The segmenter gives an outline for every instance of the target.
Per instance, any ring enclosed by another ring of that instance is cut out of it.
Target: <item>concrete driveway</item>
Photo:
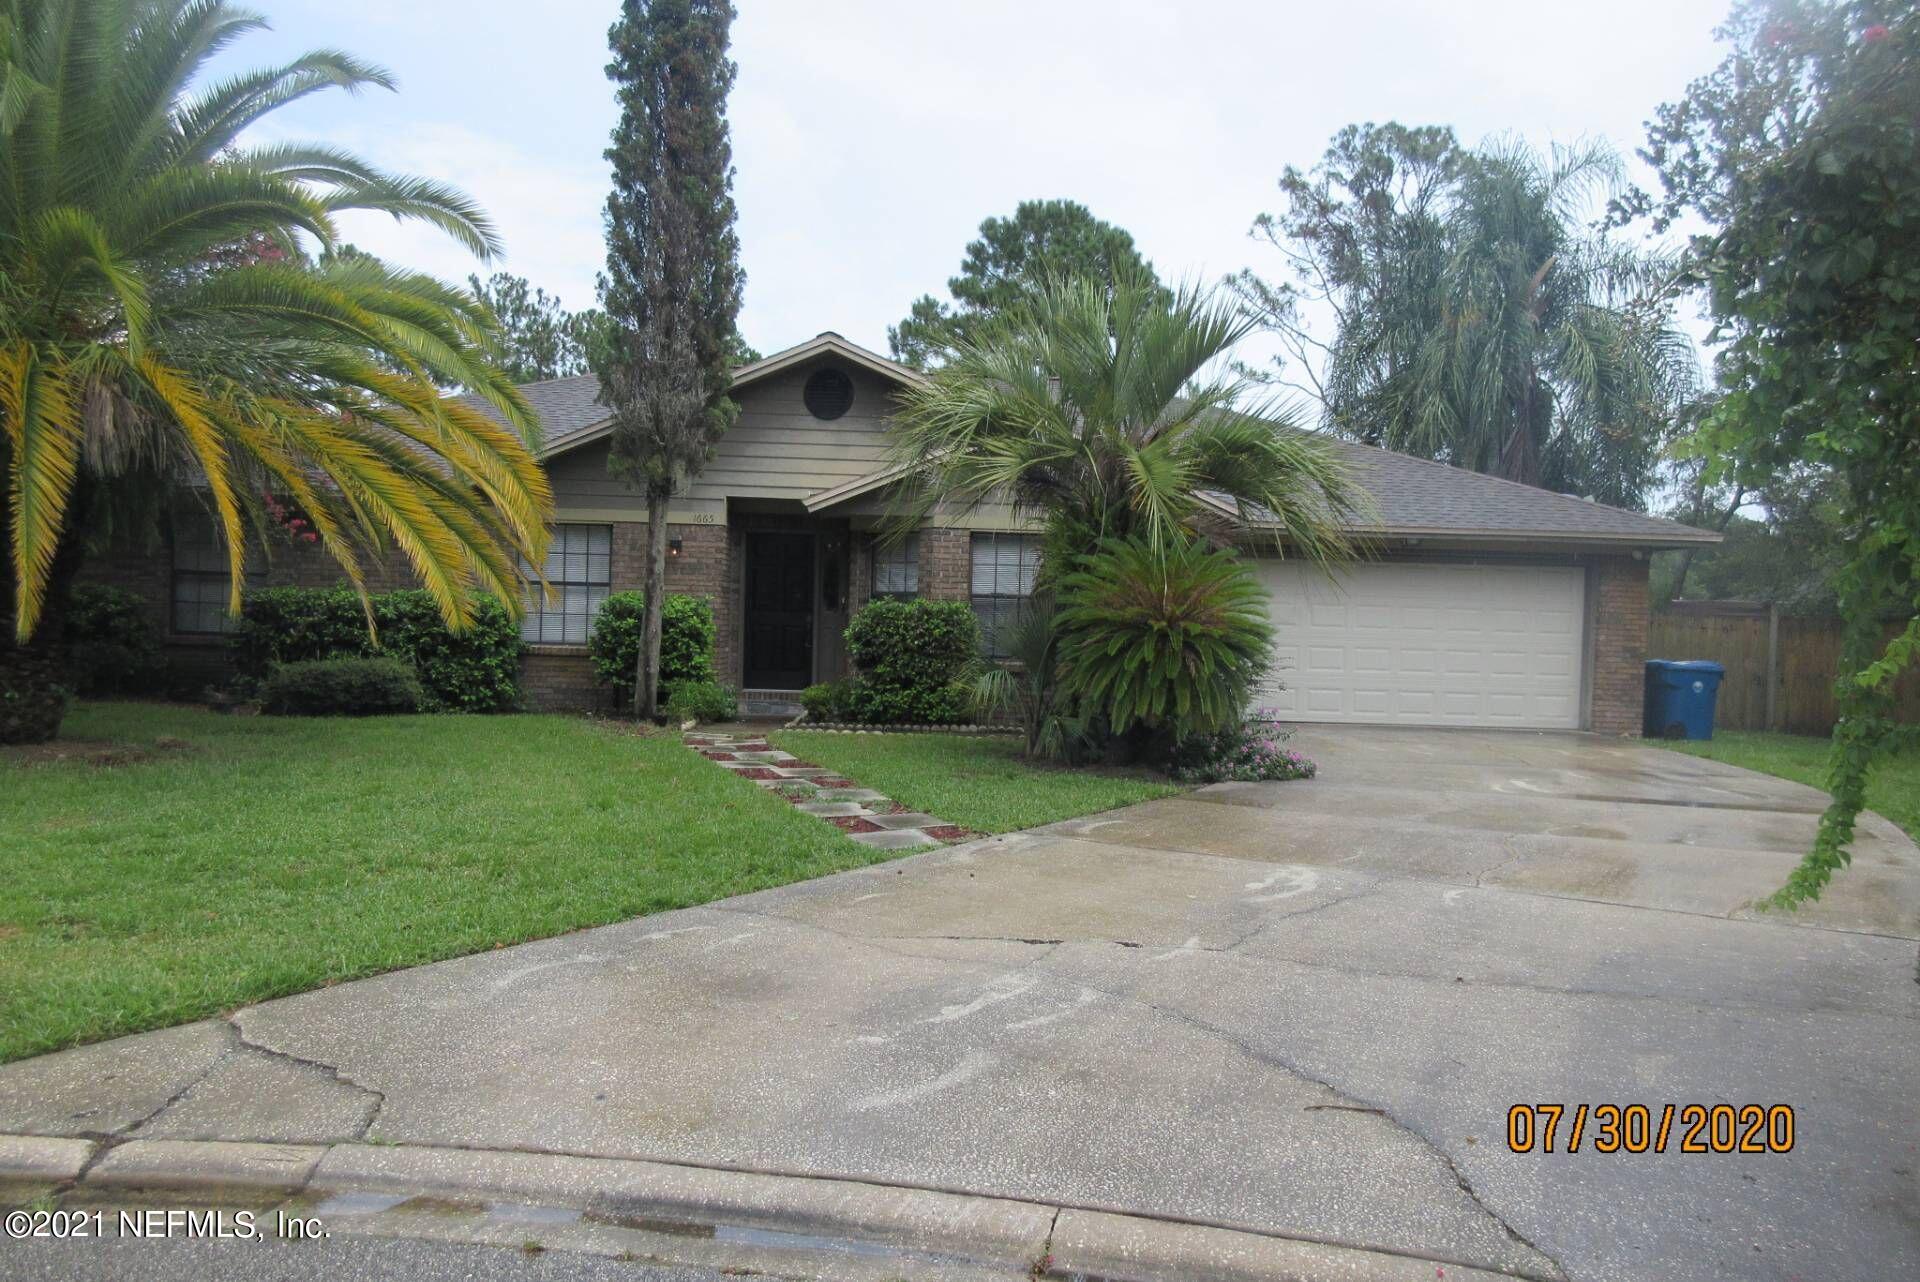
[[[1378,1253],[1301,1257],[1295,1273],[1423,1277],[1470,1267],[1536,1278],[1876,1279],[1920,1276],[1920,856],[1901,832],[1876,817],[1864,822],[1857,860],[1817,908],[1790,918],[1750,912],[1804,850],[1823,798],[1811,789],[1649,747],[1566,734],[1313,729],[1296,742],[1323,767],[1314,782],[1221,787],[751,896],[270,1002],[211,1022],[0,1067],[0,1132],[142,1140],[226,1139],[316,1144],[317,1165],[419,1149],[583,1155],[981,1195],[1051,1211],[1035,1253],[1112,1277],[1152,1271],[1100,1225],[1212,1226]],[[1566,1153],[1509,1152],[1507,1112],[1514,1105],[1792,1105],[1797,1125],[1788,1154]],[[1240,1253],[1235,1276],[1259,1276],[1258,1254]]]

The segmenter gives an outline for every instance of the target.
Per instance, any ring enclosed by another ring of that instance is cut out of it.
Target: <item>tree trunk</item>
[[[12,572],[12,551],[4,517],[0,515],[0,612],[0,675],[0,743],[42,743],[55,738],[70,702],[70,692],[62,680],[62,637],[70,593],[86,558],[81,533],[82,518],[91,504],[92,486],[83,476],[69,498],[67,526],[49,572],[44,604],[34,635],[23,646],[14,637],[15,578]]]
[[[665,587],[666,530],[669,495],[657,493],[650,489],[648,495],[648,539],[642,640],[637,659],[634,712],[637,717],[651,719],[658,716],[659,675]]]
[[[1668,600],[1673,601],[1683,598],[1684,589],[1697,549],[1692,546],[1681,550],[1679,566]],[[1746,491],[1742,488],[1736,490],[1732,501],[1721,516],[1714,527],[1717,532],[1724,534],[1733,517],[1744,504]]]

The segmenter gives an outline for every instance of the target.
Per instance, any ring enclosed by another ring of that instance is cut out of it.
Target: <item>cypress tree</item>
[[[733,9],[728,0],[625,0],[610,33],[611,60],[607,66],[622,112],[605,155],[612,165],[613,187],[606,204],[607,266],[599,281],[601,298],[616,336],[594,359],[603,401],[613,413],[608,472],[647,496],[648,532],[643,638],[635,681],[635,715],[654,716],[657,706],[668,503],[676,488],[698,473],[739,411],[727,395],[744,275],[739,265],[726,102],[737,69],[727,56]]]

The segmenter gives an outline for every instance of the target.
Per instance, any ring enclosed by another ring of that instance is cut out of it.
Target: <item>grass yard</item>
[[[770,887],[888,858],[705,762],[670,736],[645,738],[574,719],[542,716],[327,719],[231,718],[182,707],[127,703],[78,706],[63,729],[62,762],[43,749],[0,749],[0,827],[6,854],[0,893],[0,1060],[189,1020],[329,983]]]
[[[1824,789],[1830,740],[1823,738],[1762,732],[1717,731],[1711,741],[1671,741],[1660,744],[1670,749],[1778,776]],[[1920,750],[1909,750],[1882,763],[1868,781],[1867,806],[1902,827],[1911,836],[1920,841]]]
[[[769,735],[775,745],[804,759],[831,768],[912,808],[977,831],[999,833],[1061,820],[1184,791],[1181,786],[1143,772],[1034,765],[1022,759],[1016,737],[937,734],[842,734],[796,730]]]

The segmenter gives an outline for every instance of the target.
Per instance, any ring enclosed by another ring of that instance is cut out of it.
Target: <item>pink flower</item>
[[[1881,24],[1875,24],[1864,29],[1861,33],[1862,42],[1875,42],[1887,38],[1891,33],[1888,26]]]
[[[300,536],[303,541],[309,543],[315,543],[319,541],[319,536],[313,532],[306,532]]]

